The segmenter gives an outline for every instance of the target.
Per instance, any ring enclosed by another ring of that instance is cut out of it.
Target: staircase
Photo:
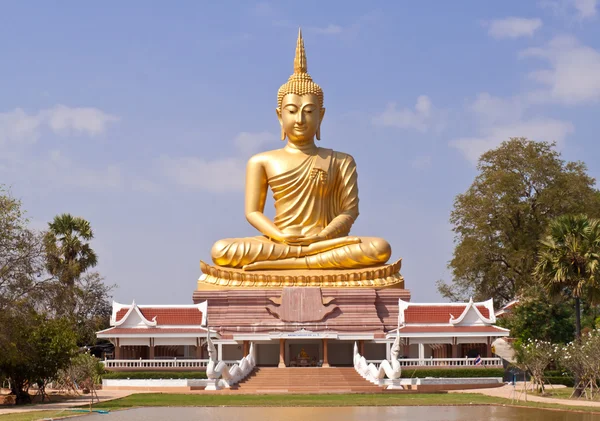
[[[371,383],[364,379],[352,368],[264,368],[257,368],[247,377],[231,389],[244,393],[361,393],[382,393],[382,388]]]

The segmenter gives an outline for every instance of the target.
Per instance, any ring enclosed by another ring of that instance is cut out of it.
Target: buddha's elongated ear
[[[281,141],[284,141],[286,138],[286,134],[283,127],[283,123],[281,114],[281,110],[278,106],[278,108],[276,108],[276,112],[278,119],[280,123],[281,129],[281,138],[280,136]]]
[[[318,127],[316,132],[316,136],[317,140],[320,140],[320,132],[321,124],[323,120],[325,113],[326,109],[324,108],[323,107],[320,111],[320,119]]]

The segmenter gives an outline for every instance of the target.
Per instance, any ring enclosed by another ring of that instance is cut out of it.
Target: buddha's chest
[[[269,160],[265,166],[266,175],[269,180],[278,178],[286,175],[292,172],[296,169],[302,166],[310,157],[305,156],[291,155],[283,155],[276,157],[279,159],[273,159]]]

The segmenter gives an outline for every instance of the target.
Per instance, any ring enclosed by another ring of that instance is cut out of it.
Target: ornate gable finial
[[[294,74],[307,74],[307,63],[305,49],[302,34],[301,28],[299,28],[296,48],[294,62]]]

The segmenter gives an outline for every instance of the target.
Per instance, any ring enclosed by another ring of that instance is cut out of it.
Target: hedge
[[[572,377],[560,376],[544,376],[544,381],[546,386],[550,384],[555,385],[564,385],[568,387],[574,387],[574,380]]]
[[[401,376],[403,378],[417,378],[432,377],[455,378],[484,377],[504,377],[504,368],[472,368],[457,368],[449,369],[445,368],[425,369],[418,368],[420,369],[403,368]]]
[[[110,372],[103,375],[103,379],[207,379],[206,372],[159,372],[153,371],[151,372],[137,371],[135,372]]]

